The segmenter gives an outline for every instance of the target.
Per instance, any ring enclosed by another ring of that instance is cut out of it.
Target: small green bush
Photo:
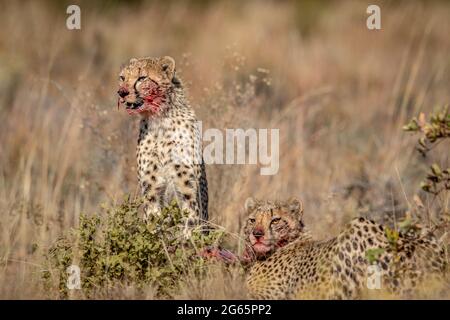
[[[402,128],[406,131],[415,132],[422,134],[418,141],[417,150],[424,156],[440,143],[447,141],[450,137],[450,116],[449,107],[445,106],[431,115],[429,121],[426,120],[425,114],[421,113],[418,118],[414,118]],[[432,164],[425,180],[421,183],[421,187],[425,192],[430,193],[436,196],[445,191],[450,191],[450,168],[442,169],[437,163]]]
[[[220,230],[210,230],[206,233],[203,226],[192,227],[190,237],[184,236],[187,213],[183,211],[174,203],[163,209],[161,215],[152,217],[149,221],[145,222],[140,218],[138,212],[142,204],[141,200],[131,200],[128,196],[120,205],[109,208],[103,207],[103,214],[90,216],[81,215],[78,229],[72,229],[67,236],[58,239],[50,249],[46,257],[49,265],[48,271],[44,274],[46,286],[57,286],[62,297],[68,297],[68,290],[66,285],[68,277],[67,269],[71,264],[79,266],[81,273],[81,289],[83,295],[89,297],[97,291],[114,287],[118,284],[131,285],[139,289],[149,285],[154,287],[158,297],[170,297],[179,286],[185,275],[201,275],[204,269],[205,261],[199,257],[199,253],[207,246],[218,246],[223,238],[224,232]]]
[[[408,124],[403,127],[403,130],[411,132],[420,134],[416,148],[423,157],[427,157],[434,148],[441,144],[441,148],[448,149],[450,138],[450,115],[449,106],[447,105],[437,109],[430,115],[428,121],[426,115],[422,112],[418,117],[414,117]],[[433,196],[431,204],[435,203],[437,206],[437,216],[440,220],[434,224],[434,229],[441,229],[445,230],[444,236],[447,234],[450,223],[450,213],[448,207],[448,202],[450,190],[450,168],[443,169],[437,163],[433,163],[430,167],[429,171],[420,186],[423,191]],[[431,206],[425,207],[419,197],[419,206],[427,210]]]

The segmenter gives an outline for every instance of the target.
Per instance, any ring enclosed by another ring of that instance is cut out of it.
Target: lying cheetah
[[[294,241],[304,242],[306,243],[312,241],[312,237],[309,231],[305,227],[302,217],[303,213],[302,204],[299,200],[294,198],[285,202],[260,202],[250,198],[246,201],[245,206],[248,216],[243,232],[245,236],[245,249],[242,256],[239,256],[226,249],[214,247],[208,247],[201,252],[201,257],[208,259],[214,259],[226,263],[233,263],[240,262],[244,267],[248,268],[257,260],[264,260],[280,248]]]
[[[118,104],[124,106],[130,115],[138,114],[141,116],[139,136],[137,146],[138,179],[142,193],[146,200],[145,218],[158,213],[175,198],[181,208],[188,211],[192,218],[189,222],[208,219],[208,196],[207,183],[204,163],[201,154],[202,149],[201,144],[200,131],[194,112],[185,96],[182,82],[176,75],[174,58],[167,57],[153,58],[149,57],[137,59],[133,58],[120,71],[118,96]]]
[[[358,298],[367,289],[368,273],[370,265],[368,252],[377,253],[374,263],[379,272],[382,287],[393,293],[407,293],[409,289],[414,289],[421,280],[435,276],[442,282],[445,275],[446,261],[444,250],[432,236],[428,234],[413,238],[401,234],[396,242],[392,244],[386,234],[387,228],[363,218],[353,219],[337,237],[324,241],[312,241],[304,226],[300,201],[294,200],[283,203],[249,199],[245,204],[248,217],[245,228],[245,237],[253,251],[256,260],[248,272],[247,285],[251,297],[259,299],[303,299],[308,298],[347,299]]]

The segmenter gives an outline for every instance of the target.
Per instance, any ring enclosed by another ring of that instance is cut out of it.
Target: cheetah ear
[[[301,201],[297,198],[293,197],[294,198],[289,199],[288,204],[288,208],[291,213],[295,214],[300,216],[300,220],[302,218],[303,214],[303,205]]]
[[[130,64],[134,63],[138,61],[139,60],[135,58],[131,58],[129,61]]]
[[[244,205],[245,209],[246,212],[249,213],[255,208],[256,204],[256,202],[254,198],[250,197],[248,198],[247,198]]]
[[[160,63],[162,71],[165,72],[170,80],[175,76],[175,61],[172,57],[168,56],[164,56],[161,60]]]

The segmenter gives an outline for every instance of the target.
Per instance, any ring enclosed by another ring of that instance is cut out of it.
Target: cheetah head
[[[303,210],[301,201],[295,198],[284,202],[258,201],[252,198],[248,198],[245,203],[245,209],[248,215],[244,229],[244,235],[248,245],[252,250],[257,259],[261,259],[265,258],[279,248],[297,239],[304,230],[303,218]]]
[[[144,113],[144,115],[157,115],[165,106],[170,94],[174,88],[180,87],[181,83],[175,75],[175,62],[173,58],[167,56],[160,58],[153,58],[149,57],[137,59],[133,58],[121,69],[119,77],[118,106],[123,105],[129,114],[133,114]]]

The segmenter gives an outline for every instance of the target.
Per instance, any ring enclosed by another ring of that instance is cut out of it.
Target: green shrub
[[[406,131],[415,132],[419,132],[421,135],[418,141],[417,150],[425,157],[427,153],[439,144],[450,138],[450,116],[449,107],[446,106],[432,114],[429,121],[426,120],[425,114],[421,113],[418,118],[413,118],[403,129]],[[450,191],[450,168],[442,169],[437,163],[432,164],[425,180],[421,183],[421,187],[425,192],[430,193],[436,196],[445,191]]]
[[[205,261],[199,257],[200,251],[207,246],[217,246],[222,240],[224,234],[222,230],[210,230],[206,233],[201,226],[192,228],[190,237],[184,236],[187,213],[183,211],[174,203],[163,209],[161,215],[152,217],[148,222],[144,222],[139,216],[138,212],[142,205],[142,201],[138,200],[132,201],[128,196],[120,205],[109,208],[103,206],[103,214],[89,216],[81,215],[78,229],[72,229],[67,236],[58,239],[48,252],[46,257],[49,265],[48,271],[44,275],[46,286],[57,286],[62,297],[67,297],[69,292],[66,285],[68,277],[66,270],[72,264],[79,266],[81,273],[81,289],[84,296],[90,297],[97,291],[114,287],[118,284],[131,285],[139,289],[149,285],[155,288],[158,297],[169,297],[179,286],[185,275],[201,275],[205,266]]]
[[[414,117],[408,124],[402,128],[406,131],[417,133],[420,135],[416,148],[423,157],[427,157],[432,150],[440,144],[442,148],[447,148],[450,141],[450,117],[449,106],[447,105],[437,110],[431,114],[428,121],[425,114],[421,113],[418,117]],[[423,191],[433,196],[433,202],[436,202],[438,206],[438,213],[439,221],[435,227],[448,229],[450,221],[450,213],[448,209],[448,200],[450,189],[450,168],[442,169],[437,163],[433,163],[430,167],[429,171],[420,186]]]

